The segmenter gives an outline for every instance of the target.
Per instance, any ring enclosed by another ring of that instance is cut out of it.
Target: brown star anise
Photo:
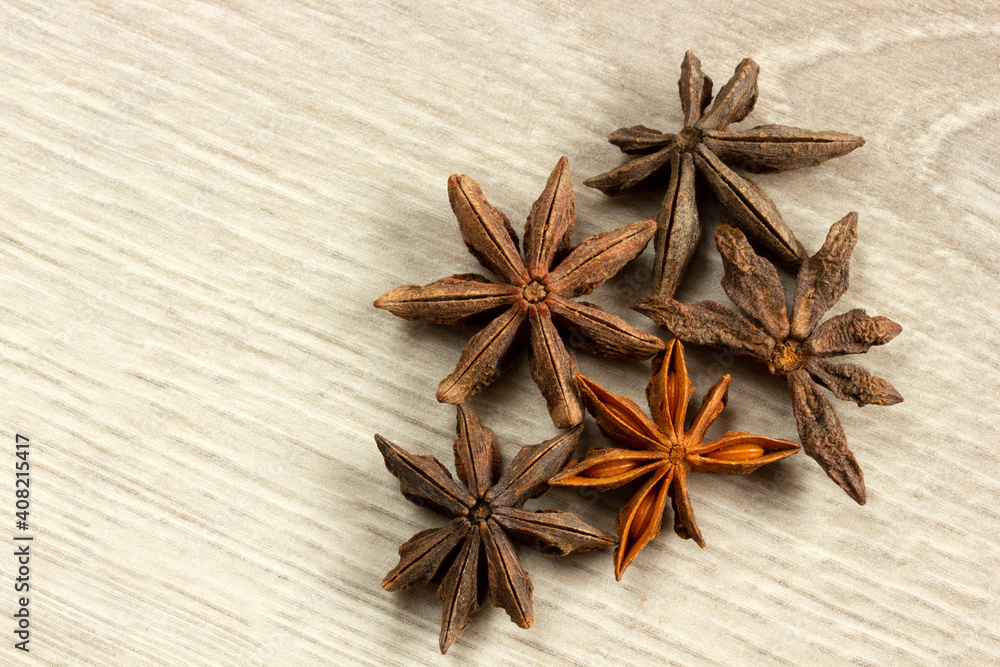
[[[759,67],[750,57],[741,61],[728,83],[720,90],[711,109],[704,112],[712,98],[712,79],[702,74],[699,60],[688,50],[682,63],[679,87],[685,125],[677,135],[659,132],[641,125],[615,130],[608,139],[625,153],[644,155],[583,183],[613,196],[649,179],[661,180],[669,173],[669,186],[657,219],[656,258],[653,281],[653,294],[671,297],[676,292],[701,237],[695,192],[695,167],[703,173],[721,203],[726,221],[742,229],[758,247],[794,271],[808,255],[770,199],[753,180],[739,175],[726,165],[736,164],[748,171],[777,171],[810,166],[846,154],[865,143],[861,137],[830,131],[813,131],[781,125],[767,125],[740,131],[727,130],[729,125],[743,120],[753,109],[758,95],[757,82]]]
[[[560,428],[568,428],[582,421],[583,412],[575,379],[578,369],[574,355],[566,349],[558,328],[571,330],[570,343],[592,352],[617,359],[647,359],[663,348],[662,341],[629,325],[625,320],[591,304],[571,299],[592,292],[642,251],[656,231],[653,219],[588,237],[567,254],[575,220],[574,194],[566,157],[561,158],[550,176],[545,189],[533,206],[526,221],[524,260],[519,253],[518,240],[505,215],[487,202],[478,184],[466,175],[452,175],[448,183],[449,199],[469,251],[501,280],[495,283],[478,274],[458,274],[424,286],[404,285],[383,295],[373,304],[400,317],[450,325],[485,315],[495,318],[466,345],[455,371],[439,384],[437,400],[455,404],[464,402],[495,380],[522,345],[525,328],[530,329],[531,373],[546,400],[553,423]]]
[[[467,491],[456,484],[448,470],[434,457],[413,455],[378,435],[374,435],[388,470],[400,480],[400,490],[406,499],[454,519],[445,527],[419,532],[399,548],[400,560],[381,583],[387,591],[402,591],[417,583],[426,584],[443,575],[436,594],[444,602],[439,647],[444,654],[463,631],[488,594],[495,606],[502,606],[517,625],[526,629],[533,624],[532,581],[519,562],[511,537],[548,553],[566,554],[611,546],[616,542],[613,536],[587,524],[571,513],[557,510],[522,510],[523,503],[546,492],[548,480],[565,465],[577,444],[582,426],[537,445],[523,447],[501,477],[496,437],[471,410],[459,404],[454,454],[456,470]]]
[[[796,443],[739,432],[727,432],[717,439],[705,443],[705,433],[727,404],[730,376],[726,375],[710,389],[689,428],[684,428],[688,403],[695,389],[688,377],[682,343],[675,338],[652,361],[652,376],[646,389],[651,421],[634,401],[610,392],[583,376],[578,376],[587,407],[603,433],[630,449],[592,448],[582,460],[572,462],[548,483],[552,485],[613,489],[643,477],[644,483],[620,512],[616,522],[619,544],[614,556],[614,571],[618,580],[643,548],[659,534],[667,496],[671,499],[674,517],[674,531],[684,539],[693,538],[700,547],[706,546],[694,517],[686,479],[689,470],[728,474],[748,474],[760,467],[791,455],[800,449]]]
[[[771,373],[787,377],[799,433],[806,453],[817,461],[830,477],[861,505],[866,501],[862,470],[849,449],[839,417],[816,383],[823,385],[838,398],[864,404],[893,405],[904,399],[887,381],[852,363],[831,364],[826,357],[867,352],[871,346],[887,343],[901,331],[900,325],[885,317],[869,317],[863,309],[854,309],[816,325],[848,288],[849,260],[857,239],[857,214],[852,212],[832,226],[821,250],[805,261],[797,277],[792,316],[789,322],[783,288],[774,266],[756,254],[741,231],[724,225],[717,230],[716,240],[725,268],[722,286],[734,303],[760,323],[760,328],[741,315],[711,300],[687,305],[663,296],[647,297],[632,305],[683,341],[714,347],[765,362]]]

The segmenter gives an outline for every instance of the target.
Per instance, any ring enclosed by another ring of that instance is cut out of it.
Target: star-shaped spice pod
[[[653,295],[674,296],[698,244],[701,234],[695,191],[695,169],[700,170],[716,194],[727,222],[742,229],[756,246],[794,271],[808,255],[771,200],[755,182],[734,172],[726,164],[737,164],[746,171],[776,171],[811,166],[848,153],[864,144],[863,138],[833,131],[812,131],[783,125],[766,125],[740,131],[729,130],[728,125],[741,121],[751,112],[757,99],[759,66],[750,58],[742,60],[729,82],[720,90],[710,110],[704,112],[712,98],[712,80],[701,72],[700,62],[689,50],[682,63],[679,87],[685,127],[676,134],[662,133],[641,125],[615,130],[608,139],[625,153],[643,155],[612,170],[583,182],[613,196],[648,180],[663,181],[669,173],[669,186],[657,219],[656,258],[653,280]]]
[[[399,548],[400,561],[384,578],[381,586],[390,591],[404,590],[415,584],[428,584],[439,575],[443,576],[437,592],[444,604],[439,647],[444,654],[467,626],[472,615],[478,611],[488,594],[495,606],[502,606],[517,625],[526,629],[533,624],[532,582],[520,563],[511,538],[529,544],[546,553],[566,554],[611,546],[616,542],[613,536],[587,524],[571,513],[557,510],[530,511],[521,508],[527,500],[548,491],[547,481],[567,463],[577,443],[582,426],[537,445],[523,447],[501,477],[496,437],[471,410],[459,404],[454,454],[456,470],[466,489],[457,486],[448,470],[435,457],[413,455],[378,435],[374,435],[388,470],[400,480],[400,489],[405,498],[454,519],[445,527],[419,532]]]
[[[683,341],[710,346],[765,362],[770,372],[787,378],[799,434],[806,453],[817,461],[830,477],[861,505],[866,501],[863,473],[849,448],[839,417],[816,383],[823,385],[840,399],[856,401],[859,406],[867,404],[892,405],[904,400],[889,382],[852,363],[834,364],[826,361],[826,357],[867,352],[871,346],[887,343],[901,331],[900,325],[885,317],[869,317],[863,309],[854,309],[816,325],[848,288],[849,260],[857,239],[857,214],[852,212],[832,226],[821,250],[805,261],[798,275],[791,319],[787,317],[784,291],[774,266],[756,254],[741,231],[725,225],[718,228],[715,239],[726,270],[721,286],[733,302],[759,322],[759,327],[738,313],[710,300],[687,305],[663,296],[647,297],[632,305]]]
[[[695,389],[688,376],[682,343],[674,338],[654,359],[646,393],[652,420],[631,399],[613,394],[585,377],[578,376],[587,406],[603,433],[629,449],[592,448],[582,460],[570,463],[566,469],[550,480],[551,485],[612,489],[641,478],[646,480],[617,516],[616,527],[620,541],[614,556],[614,571],[618,580],[644,547],[659,534],[667,497],[671,499],[674,516],[674,531],[684,539],[693,538],[700,547],[706,546],[694,517],[686,480],[689,470],[728,474],[748,474],[762,466],[791,455],[800,449],[796,443],[739,432],[727,432],[717,439],[705,443],[705,433],[727,404],[730,376],[726,375],[710,389],[689,428],[684,428],[688,403]]]
[[[531,372],[546,401],[553,423],[560,428],[568,428],[582,421],[583,411],[575,378],[578,368],[574,355],[566,349],[558,328],[570,331],[569,342],[588,351],[618,359],[647,359],[663,348],[662,341],[629,325],[625,320],[591,304],[571,299],[591,293],[641,252],[655,233],[655,223],[652,219],[588,237],[568,253],[575,219],[574,194],[565,156],[556,165],[541,196],[532,207],[526,222],[524,260],[519,253],[518,240],[505,215],[487,202],[478,184],[466,175],[451,175],[448,184],[449,198],[468,249],[482,265],[500,277],[498,283],[478,274],[458,274],[424,286],[404,285],[385,294],[373,304],[403,318],[446,324],[465,322],[484,316],[494,319],[467,343],[455,371],[441,382],[436,395],[440,402],[463,403],[497,378],[522,345],[526,328],[530,332]]]

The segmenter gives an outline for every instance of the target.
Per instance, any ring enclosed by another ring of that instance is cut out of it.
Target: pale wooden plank
[[[718,87],[746,54],[762,64],[760,101],[744,126],[774,122],[863,134],[866,147],[816,169],[758,177],[809,249],[817,247],[830,223],[852,209],[862,216],[850,290],[835,312],[859,306],[902,322],[905,334],[862,360],[898,387],[907,401],[890,409],[837,406],[868,480],[869,504],[856,508],[803,456],[743,479],[692,477],[694,508],[709,546],[704,550],[665,534],[615,583],[608,553],[556,559],[522,552],[535,583],[536,624],[524,632],[491,607],[479,615],[449,654],[470,663],[883,664],[988,664],[998,660],[999,456],[995,447],[998,218],[996,10],[971,3],[853,5],[777,2],[751,10],[720,0],[682,9],[662,3],[493,3],[139,2],[13,0],[0,6],[0,221],[0,438],[33,437],[33,655],[42,664],[231,665],[444,663],[435,646],[441,607],[430,588],[392,596],[378,587],[401,542],[438,519],[402,499],[373,446],[373,432],[450,463],[454,410],[432,400],[470,332],[403,322],[370,307],[375,297],[394,286],[480,269],[462,245],[445,195],[448,174],[469,173],[518,228],[559,155],[570,157],[579,214],[577,238],[656,214],[656,193],[609,200],[581,183],[622,159],[603,139],[615,127],[637,123],[668,129],[680,121],[675,84],[683,51],[694,47]],[[725,371],[734,374],[730,408],[717,426],[795,436],[783,386],[756,368],[692,349],[688,361],[700,392]],[[555,434],[524,362],[473,402],[510,459],[517,447]],[[652,325],[624,306],[646,292],[649,252],[593,298],[651,332]],[[561,490],[539,501],[610,529],[624,492],[592,500]],[[640,400],[648,367],[580,356],[581,370]],[[705,241],[681,299],[724,299],[715,249]],[[4,636],[3,664],[20,659]],[[603,442],[591,422],[583,440]]]

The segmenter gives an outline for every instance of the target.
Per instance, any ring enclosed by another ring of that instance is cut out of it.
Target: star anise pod
[[[791,455],[800,449],[796,443],[739,432],[727,432],[715,440],[704,442],[705,433],[727,404],[730,376],[726,375],[710,389],[690,426],[685,430],[687,407],[695,388],[688,378],[681,341],[674,339],[652,361],[652,377],[645,389],[652,421],[634,401],[610,392],[583,376],[578,376],[587,408],[604,434],[628,449],[592,448],[582,460],[572,462],[548,483],[554,485],[612,489],[641,478],[645,481],[617,516],[616,527],[620,542],[614,556],[614,571],[618,580],[643,548],[659,534],[667,497],[671,500],[674,518],[674,530],[681,538],[692,538],[702,548],[705,544],[694,517],[686,480],[689,470],[728,474],[749,474],[762,466]]]
[[[574,355],[566,349],[558,329],[570,330],[570,343],[588,351],[618,359],[647,359],[663,348],[662,341],[629,325],[625,320],[593,304],[571,300],[592,292],[642,251],[656,231],[653,219],[588,237],[567,254],[575,220],[575,203],[567,159],[562,157],[550,176],[544,191],[532,207],[525,226],[524,260],[519,253],[518,238],[505,215],[487,202],[478,184],[466,175],[451,175],[448,184],[449,198],[468,249],[482,265],[500,277],[498,283],[478,274],[458,274],[424,286],[404,285],[383,295],[373,304],[400,317],[444,324],[467,322],[480,315],[494,319],[465,346],[455,371],[439,384],[437,400],[455,404],[464,402],[495,380],[523,344],[525,329],[530,330],[531,373],[546,400],[553,423],[560,428],[568,428],[582,421],[583,412],[575,377],[578,370]]]
[[[833,131],[812,131],[783,125],[766,125],[739,131],[728,130],[728,125],[741,121],[751,112],[757,99],[759,66],[749,57],[740,62],[728,83],[720,90],[711,109],[705,110],[712,98],[712,80],[701,72],[700,61],[688,50],[682,63],[679,87],[685,126],[676,134],[662,133],[641,125],[615,130],[608,139],[625,153],[643,155],[607,172],[583,182],[613,196],[648,180],[664,181],[669,173],[669,185],[657,219],[656,256],[652,294],[671,297],[676,292],[701,237],[695,191],[695,168],[701,171],[718,198],[727,222],[742,229],[757,246],[794,271],[808,255],[770,199],[754,181],[738,174],[726,164],[736,164],[748,171],[776,171],[811,166],[848,153],[864,144],[863,138]]]
[[[770,372],[787,378],[799,434],[805,450],[849,496],[864,505],[865,489],[862,471],[849,448],[839,417],[816,383],[828,388],[837,398],[856,401],[860,407],[867,404],[892,405],[904,400],[889,382],[852,363],[832,364],[826,357],[867,352],[871,346],[885,344],[902,331],[900,325],[883,316],[869,317],[863,309],[854,309],[816,325],[848,288],[849,260],[857,239],[857,214],[852,212],[832,226],[821,250],[806,260],[798,274],[791,319],[786,314],[785,294],[774,266],[756,254],[741,231],[723,224],[715,235],[725,269],[722,285],[731,300],[758,322],[759,326],[731,309],[709,300],[686,305],[664,296],[647,297],[632,305],[685,342],[711,346],[765,362]]]
[[[454,519],[446,526],[419,532],[399,548],[400,560],[381,583],[387,591],[402,591],[415,584],[428,584],[441,574],[437,595],[444,603],[440,639],[442,654],[459,637],[488,594],[494,605],[505,609],[513,622],[526,629],[533,624],[532,581],[521,565],[511,538],[549,553],[566,554],[612,546],[616,541],[612,535],[586,524],[572,513],[558,510],[524,510],[523,503],[548,491],[547,481],[567,463],[578,441],[582,426],[537,445],[523,447],[501,477],[496,437],[471,410],[459,404],[454,454],[456,470],[466,489],[457,485],[448,470],[434,457],[413,455],[378,435],[374,435],[388,470],[400,480],[400,491],[408,500]]]

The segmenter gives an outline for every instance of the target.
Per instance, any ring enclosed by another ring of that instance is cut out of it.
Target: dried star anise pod
[[[524,260],[519,253],[518,238],[505,215],[487,202],[478,184],[466,175],[452,175],[448,181],[449,199],[469,251],[501,280],[495,283],[478,274],[458,274],[424,286],[404,285],[383,295],[373,304],[406,319],[453,325],[486,314],[494,319],[465,346],[455,371],[439,384],[437,400],[455,404],[464,402],[495,380],[523,344],[525,328],[530,330],[531,374],[546,400],[553,423],[560,428],[568,428],[582,421],[583,412],[575,377],[578,370],[574,355],[566,349],[558,329],[571,330],[570,343],[588,351],[618,359],[647,359],[663,348],[662,341],[629,325],[625,320],[593,304],[572,301],[576,297],[591,293],[641,252],[655,233],[655,221],[647,220],[588,237],[567,254],[575,220],[574,194],[566,157],[560,158],[543,192],[531,208],[525,227]]]
[[[833,364],[826,357],[867,352],[871,346],[885,344],[902,331],[900,325],[883,316],[869,317],[863,309],[854,309],[816,325],[848,288],[849,260],[857,239],[857,214],[852,212],[832,226],[821,250],[806,260],[798,274],[791,319],[786,314],[785,294],[774,266],[756,254],[741,231],[724,225],[716,232],[716,242],[726,270],[721,286],[733,302],[759,322],[759,327],[738,313],[710,300],[687,305],[663,296],[647,297],[632,305],[685,342],[707,345],[765,362],[771,373],[787,377],[793,408],[804,449],[849,496],[862,505],[865,501],[865,489],[862,471],[847,445],[846,436],[836,412],[818,387],[817,382],[842,400],[855,400],[860,407],[866,404],[893,405],[904,400],[891,384],[853,363]]]
[[[381,583],[387,591],[402,591],[415,584],[427,584],[441,575],[437,595],[444,603],[439,644],[443,654],[459,636],[488,595],[495,606],[502,606],[517,625],[526,629],[533,624],[532,581],[521,565],[511,538],[549,553],[567,554],[615,545],[615,537],[587,524],[571,513],[558,510],[524,510],[523,503],[548,491],[547,481],[570,459],[582,429],[582,425],[540,444],[523,447],[501,477],[496,437],[471,410],[459,404],[454,452],[456,472],[466,488],[457,485],[449,472],[435,457],[414,455],[378,435],[374,435],[388,470],[400,480],[400,490],[406,499],[454,519],[445,527],[419,532],[399,548],[400,560]]]
[[[757,82],[759,67],[750,57],[741,61],[728,83],[720,90],[711,109],[705,110],[712,98],[712,79],[702,74],[699,60],[688,50],[682,63],[679,87],[685,127],[676,135],[653,130],[641,125],[615,130],[608,139],[625,153],[643,155],[612,170],[583,182],[613,196],[650,179],[665,180],[669,173],[669,185],[657,219],[656,256],[652,294],[671,297],[676,292],[701,237],[695,191],[695,168],[701,171],[719,199],[727,222],[742,229],[757,246],[794,271],[808,255],[773,203],[755,182],[734,172],[726,164],[736,164],[749,171],[777,171],[810,166],[847,154],[865,143],[861,137],[830,131],[812,131],[783,125],[766,125],[740,131],[727,130],[729,125],[743,120],[753,109],[758,95]]]
[[[602,432],[629,449],[592,448],[582,460],[571,462],[568,467],[549,481],[551,485],[612,489],[641,478],[646,480],[617,516],[616,527],[620,542],[614,556],[614,571],[618,580],[643,548],[659,534],[667,497],[672,500],[675,532],[684,539],[693,538],[700,547],[706,546],[694,517],[686,480],[689,470],[728,474],[749,474],[762,466],[791,455],[800,449],[797,443],[739,432],[727,432],[715,440],[704,442],[705,433],[727,404],[730,376],[726,375],[709,390],[698,413],[686,431],[684,427],[689,400],[696,389],[687,376],[682,343],[674,338],[653,360],[652,375],[646,391],[652,421],[634,401],[610,392],[583,376],[578,376],[588,410],[595,418]]]

